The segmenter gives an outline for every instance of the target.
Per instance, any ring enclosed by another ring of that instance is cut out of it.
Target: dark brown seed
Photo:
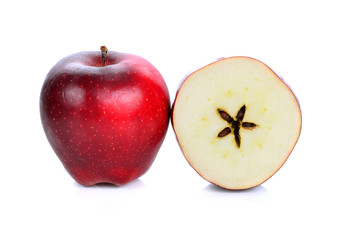
[[[232,124],[234,120],[233,119],[228,113],[220,109],[218,109],[218,111],[221,117],[225,120],[230,124]]]
[[[255,123],[247,122],[243,122],[242,125],[243,128],[251,130],[257,126]]]
[[[241,129],[237,128],[235,129],[234,130],[234,134],[236,143],[238,148],[240,148],[241,138],[239,131]]]
[[[227,127],[221,131],[218,135],[218,137],[224,137],[230,133],[231,133],[231,129],[228,127]]]
[[[242,121],[244,117],[246,109],[246,107],[247,106],[243,105],[238,112],[236,117],[237,121]]]

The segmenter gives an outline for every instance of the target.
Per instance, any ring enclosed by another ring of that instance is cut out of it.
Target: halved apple
[[[210,182],[227,189],[247,189],[260,185],[276,173],[286,161],[299,138],[302,122],[302,118],[299,103],[292,91],[279,76],[274,73],[267,65],[255,59],[247,57],[231,57],[216,61],[190,74],[182,83],[177,93],[172,110],[172,125],[182,151],[189,164],[195,169],[197,173]]]

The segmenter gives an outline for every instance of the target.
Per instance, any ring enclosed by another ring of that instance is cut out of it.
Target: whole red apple
[[[73,54],[61,60],[49,71],[42,88],[40,98],[40,109],[42,124],[49,142],[65,168],[74,179],[81,185],[88,186],[103,182],[118,185],[123,185],[143,175],[151,166],[165,137],[169,122],[170,104],[168,89],[161,75],[153,65],[139,56],[111,51],[103,46],[100,51],[90,51]]]

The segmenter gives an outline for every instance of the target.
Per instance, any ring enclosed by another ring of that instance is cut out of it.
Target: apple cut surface
[[[301,113],[298,101],[289,87],[267,66],[258,60],[247,57],[231,57],[214,62],[190,74],[183,82],[178,91],[173,105],[172,122],[175,133],[183,154],[191,166],[205,179],[224,188],[231,189],[247,189],[261,184],[273,175],[282,166],[289,156],[299,137],[301,129]]]

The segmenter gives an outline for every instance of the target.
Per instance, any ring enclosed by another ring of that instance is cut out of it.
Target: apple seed
[[[233,131],[234,136],[237,147],[240,148],[241,143],[240,128],[241,127],[245,128],[246,129],[251,130],[258,126],[257,125],[257,124],[250,122],[242,122],[245,115],[246,110],[246,106],[244,104],[239,110],[236,116],[236,120],[235,120],[225,111],[219,108],[217,110],[220,116],[231,125],[231,128],[229,127],[224,128],[223,130],[218,133],[217,137],[221,138],[226,136]]]
[[[218,135],[218,137],[223,137],[229,134],[230,132],[231,134],[231,129],[228,127],[227,127],[221,131]]]

